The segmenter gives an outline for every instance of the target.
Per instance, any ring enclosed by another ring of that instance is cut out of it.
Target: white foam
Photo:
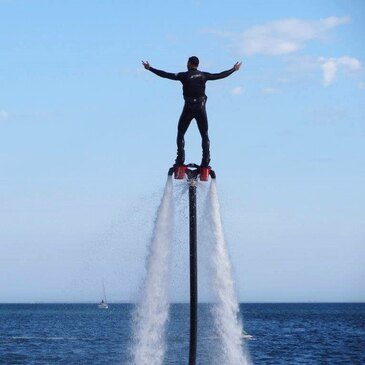
[[[173,179],[169,177],[166,184],[162,200],[157,212],[154,229],[146,262],[146,275],[141,292],[141,296],[134,313],[134,339],[131,354],[134,365],[159,365],[163,363],[166,350],[165,331],[169,313],[168,288],[169,284],[167,279],[172,275],[169,263],[174,221],[173,212]],[[214,319],[215,331],[218,335],[221,346],[216,364],[237,365],[250,365],[249,352],[245,349],[242,338],[242,325],[239,314],[239,306],[233,281],[231,265],[225,241],[220,212],[220,208],[215,180],[212,180],[207,193],[206,205],[198,230],[204,249],[203,254],[209,263],[209,275],[212,282],[209,286],[212,290],[216,301],[212,308],[212,314]],[[180,197],[187,192],[187,187],[176,191]],[[202,185],[198,184],[199,190],[203,194]],[[184,233],[175,230],[176,235]]]
[[[216,302],[212,309],[216,330],[219,335],[222,346],[221,358],[217,360],[219,364],[240,365],[245,365],[250,364],[248,353],[243,346],[242,339],[242,324],[239,315],[239,306],[233,281],[231,265],[226,245],[220,212],[220,208],[215,180],[212,180],[207,198],[206,217],[203,229],[205,233],[206,243],[209,247],[209,251],[212,286],[216,298]]]
[[[134,365],[161,365],[163,361],[166,349],[165,334],[165,328],[169,313],[168,292],[169,263],[170,247],[173,217],[172,200],[172,177],[169,177],[166,183],[163,197],[157,212],[154,229],[146,262],[146,275],[141,292],[141,296],[134,313],[134,339],[131,353]]]

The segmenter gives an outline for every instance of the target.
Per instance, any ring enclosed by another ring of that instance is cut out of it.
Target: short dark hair
[[[191,65],[197,66],[199,65],[199,61],[198,57],[194,56],[193,56],[188,59],[188,60]]]

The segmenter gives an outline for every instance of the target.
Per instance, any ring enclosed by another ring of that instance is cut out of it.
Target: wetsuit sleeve
[[[156,69],[152,67],[150,67],[149,70],[155,74],[161,77],[166,78],[172,80],[181,80],[181,78],[180,73],[171,73]]]
[[[205,77],[207,81],[210,80],[216,80],[221,79],[227,77],[232,74],[235,70],[234,66],[233,68],[230,69],[222,72],[220,73],[212,73],[204,72]]]

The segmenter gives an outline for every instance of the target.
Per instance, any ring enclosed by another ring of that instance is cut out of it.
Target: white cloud
[[[290,79],[287,77],[278,77],[277,80],[278,83],[282,84],[286,84],[290,82]]]
[[[233,95],[237,95],[242,94],[243,90],[244,89],[240,86],[238,86],[234,87],[231,91],[231,92]]]
[[[349,57],[348,56],[344,56],[338,59],[339,66],[340,65],[345,66],[349,71],[353,71],[356,72],[361,70],[362,68],[361,62],[358,59]]]
[[[34,121],[49,120],[53,118],[55,114],[48,112],[41,111],[29,112],[24,112],[20,113],[14,112],[10,113],[4,110],[0,110],[0,122],[13,121],[11,122],[17,121],[15,122],[22,121],[27,121],[29,120]]]
[[[305,47],[307,42],[318,39],[321,40],[325,39],[329,30],[342,24],[350,23],[350,17],[338,17],[332,16],[327,18],[313,21],[311,20],[303,20],[295,18],[284,19],[270,22],[260,25],[256,25],[241,33],[221,32],[213,32],[216,34],[230,39],[233,45],[241,55],[250,55],[261,54],[278,56],[293,53]]]
[[[363,66],[360,60],[356,58],[345,55],[340,57],[324,57],[302,56],[290,56],[286,57],[288,75],[286,76],[293,82],[307,82],[309,81],[317,83],[320,76],[323,86],[327,87],[333,84],[334,81],[340,76],[344,78],[351,76],[354,77],[362,76]]]
[[[5,121],[9,119],[9,113],[3,110],[0,110],[0,121]]]
[[[333,81],[337,72],[337,63],[335,59],[332,59],[324,60],[323,59],[319,61],[323,63],[321,67],[323,71],[323,82],[324,86],[329,86]]]
[[[266,87],[262,89],[261,92],[264,95],[272,95],[278,93],[279,90],[271,87]]]
[[[346,76],[359,74],[363,67],[361,61],[356,58],[345,55],[340,57],[324,57],[297,55],[294,53],[304,48],[308,43],[315,40],[322,41],[327,39],[331,30],[341,25],[349,23],[351,21],[350,17],[344,16],[341,17],[332,16],[317,20],[306,20],[295,18],[282,19],[262,24],[256,25],[242,32],[213,31],[209,29],[209,32],[213,33],[230,41],[230,45],[239,53],[245,55],[253,55],[286,56],[281,58],[288,63],[288,74],[276,79],[277,84],[283,84],[291,82],[294,80],[311,80],[317,83],[319,71],[321,73],[323,86],[330,86],[339,75]],[[278,90],[271,88],[265,88],[260,91],[264,94],[269,95],[278,92]]]
[[[339,58],[328,58],[320,57],[318,60],[321,66],[323,73],[323,85],[328,86],[332,84],[335,79],[337,74],[339,70],[343,70],[343,71],[352,73],[356,73],[362,70],[362,64],[358,59],[347,56],[343,56]]]
[[[323,124],[331,124],[344,120],[348,117],[348,115],[347,111],[343,108],[339,106],[334,106],[330,105],[332,106],[320,106],[312,108],[307,110],[307,112],[312,120],[316,123]]]

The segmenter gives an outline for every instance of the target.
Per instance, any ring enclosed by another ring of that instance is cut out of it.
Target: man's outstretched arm
[[[233,73],[234,71],[238,71],[240,68],[242,64],[242,62],[236,62],[236,63],[231,69],[224,71],[220,73],[204,73],[206,77],[207,80],[216,80],[221,79],[227,77]]]
[[[180,80],[179,74],[177,73],[170,73],[160,70],[154,68],[150,66],[149,62],[147,60],[146,62],[142,61],[142,63],[145,69],[146,69],[161,77],[173,80]]]

